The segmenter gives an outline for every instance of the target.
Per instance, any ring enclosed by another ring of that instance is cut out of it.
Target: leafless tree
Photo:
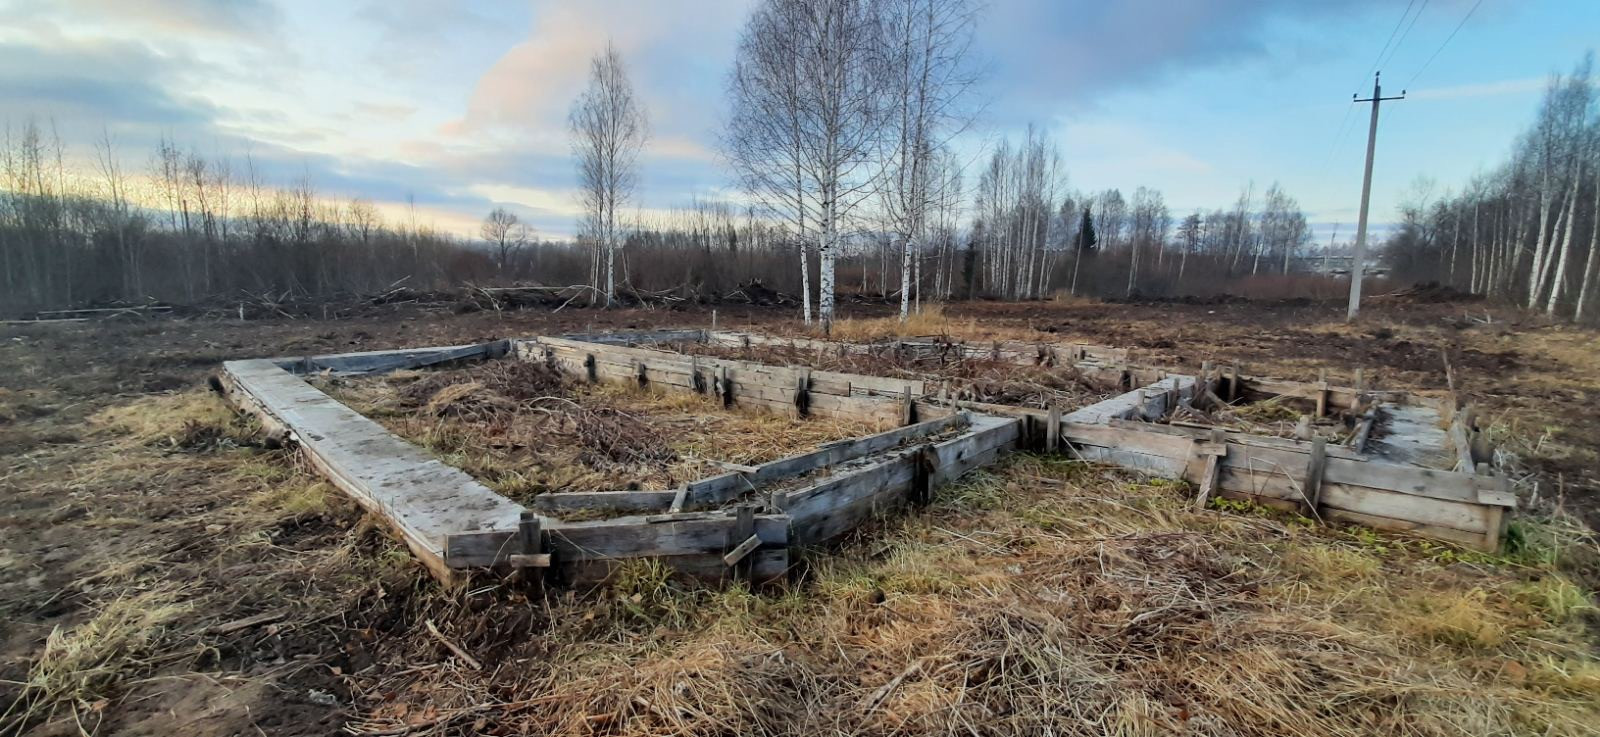
[[[969,116],[961,104],[974,79],[968,63],[976,13],[971,0],[883,0],[878,7],[882,38],[876,49],[886,98],[883,143],[885,164],[879,192],[884,214],[900,244],[901,268],[900,319],[907,319],[913,295],[912,276],[926,240],[930,212],[935,206],[934,157],[952,136],[964,129]]]
[[[613,44],[608,41],[606,48],[592,59],[588,86],[572,106],[569,121],[580,177],[581,199],[586,212],[585,228],[604,255],[605,301],[608,307],[615,298],[615,256],[620,243],[617,209],[630,199],[637,177],[637,158],[647,136],[645,113],[636,98],[621,57]],[[599,278],[597,273],[591,284],[598,286]]]
[[[530,235],[528,227],[519,220],[518,216],[502,207],[496,207],[485,217],[480,229],[481,235],[495,251],[497,268],[502,274],[506,273],[510,259],[527,244]]]
[[[843,223],[870,194],[876,169],[883,102],[881,77],[874,74],[880,36],[873,5],[865,0],[764,0],[751,15],[742,38],[732,84],[734,101],[727,139],[732,160],[750,189],[763,200],[793,214],[796,222],[816,221],[819,270],[818,320],[826,332],[834,320],[835,267],[843,245]]]

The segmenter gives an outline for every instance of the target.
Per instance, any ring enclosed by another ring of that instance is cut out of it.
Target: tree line
[[[308,175],[275,184],[267,181],[250,157],[207,156],[162,138],[143,167],[129,166],[108,135],[94,144],[90,162],[71,165],[55,130],[31,120],[6,127],[0,150],[0,306],[11,311],[121,301],[162,300],[193,303],[216,297],[294,293],[310,295],[371,291],[404,280],[419,286],[433,286],[488,276],[493,268],[486,256],[420,221],[413,207],[398,219],[386,220],[371,201],[360,197],[340,200],[322,195]]]
[[[897,302],[903,317],[927,299],[1036,299],[1058,294],[1123,297],[1211,293],[1290,273],[1319,251],[1298,201],[1279,185],[1243,187],[1231,205],[1176,213],[1157,187],[1094,190],[1075,187],[1054,136],[1030,125],[1018,141],[1006,136],[974,161],[953,142],[973,124],[971,40],[979,12],[973,0],[760,0],[747,20],[727,83],[730,109],[720,147],[745,195],[739,202],[704,201],[644,216],[631,206],[649,123],[620,54],[609,44],[596,54],[568,119],[583,214],[575,238],[542,238],[505,206],[487,213],[474,239],[443,233],[422,222],[415,205],[388,208],[320,192],[308,174],[269,183],[250,157],[207,156],[163,138],[140,165],[128,165],[107,135],[72,166],[51,126],[34,121],[7,126],[0,156],[0,307],[12,311],[113,300],[226,301],[242,293],[320,296],[380,291],[397,284],[428,290],[471,283],[532,283],[588,289],[594,304],[610,303],[622,288],[718,299],[756,283],[797,298],[803,319],[830,325],[840,293],[858,292]],[[1387,245],[1390,264],[1401,278],[1435,280],[1578,319],[1593,311],[1600,208],[1600,139],[1588,61],[1555,80],[1509,161],[1452,196],[1419,186],[1402,208],[1400,228]]]
[[[1561,318],[1593,320],[1600,258],[1600,124],[1590,56],[1581,61],[1570,74],[1551,77],[1532,124],[1517,140],[1509,158],[1490,171],[1474,176],[1458,193],[1435,196],[1436,185],[1427,179],[1418,180],[1401,209],[1401,227],[1388,244],[1388,255],[1396,270],[1408,276],[1437,280],[1472,293],[1502,299]]]

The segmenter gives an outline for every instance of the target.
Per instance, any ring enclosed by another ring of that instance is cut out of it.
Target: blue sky
[[[106,131],[132,168],[143,167],[153,140],[164,134],[205,153],[229,155],[241,171],[246,153],[269,181],[309,174],[327,197],[366,196],[396,215],[410,196],[421,218],[463,235],[496,204],[513,208],[549,237],[573,231],[576,205],[564,117],[583,84],[588,58],[611,37],[625,56],[650,115],[652,137],[642,161],[639,207],[653,210],[734,195],[715,150],[723,111],[723,84],[749,0],[532,2],[213,0],[0,0],[0,117],[15,125],[30,116],[53,123],[79,157]],[[985,69],[979,120],[958,144],[975,159],[1002,136],[1018,137],[1030,121],[1044,126],[1061,145],[1072,187],[1089,190],[1154,186],[1176,211],[1228,205],[1250,181],[1259,191],[1276,180],[1301,201],[1322,234],[1339,222],[1342,241],[1354,228],[1367,114],[1349,95],[1370,92],[1372,67],[1391,32],[1399,43],[1383,65],[1386,95],[1408,87],[1408,101],[1384,106],[1374,191],[1374,220],[1386,221],[1419,174],[1435,178],[1440,192],[1499,162],[1530,118],[1549,74],[1568,71],[1600,37],[1600,3],[1593,0],[1485,0],[1425,70],[1421,68],[1478,0],[1147,0],[1142,2],[993,0],[985,12],[975,48]]]

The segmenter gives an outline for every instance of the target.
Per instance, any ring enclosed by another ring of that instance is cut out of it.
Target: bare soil
[[[1511,556],[1489,558],[1351,529],[1326,529],[1252,509],[1190,511],[1185,490],[1092,468],[1024,457],[944,492],[929,512],[889,521],[820,556],[808,577],[785,590],[757,594],[681,587],[644,566],[602,591],[534,591],[491,580],[469,591],[441,591],[406,553],[289,454],[269,448],[205,388],[206,377],[225,359],[453,344],[522,335],[707,324],[707,314],[644,310],[446,314],[399,305],[340,320],[174,320],[0,328],[0,736],[102,734],[270,735],[383,734],[1077,733],[1318,734],[1586,733],[1600,717],[1600,680],[1592,606],[1596,553],[1581,531],[1541,522]],[[1137,359],[1180,367],[1233,359],[1291,379],[1363,368],[1383,386],[1440,388],[1448,359],[1460,390],[1481,404],[1499,442],[1531,470],[1543,511],[1555,504],[1600,525],[1599,335],[1480,303],[1379,301],[1352,327],[1335,304],[958,304],[945,309],[948,329],[961,335],[1090,342],[1138,349]],[[795,330],[793,309],[720,307],[720,327]],[[483,671],[463,665],[424,624],[481,660]],[[887,315],[886,307],[854,305],[862,319]]]

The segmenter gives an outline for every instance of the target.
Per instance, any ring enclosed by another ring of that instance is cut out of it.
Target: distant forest
[[[311,180],[264,182],[248,158],[204,156],[166,139],[134,165],[108,140],[72,143],[92,152],[73,166],[48,122],[27,120],[7,126],[0,160],[0,309],[11,316],[42,309],[115,303],[226,304],[243,296],[280,295],[320,298],[377,293],[400,283],[415,289],[518,284],[593,285],[600,250],[592,238],[543,240],[503,209],[486,214],[480,237],[468,239],[436,232],[411,217],[385,220],[370,201],[321,192]],[[1158,189],[1082,191],[1065,186],[1069,167],[1048,137],[1030,129],[1020,141],[1003,140],[980,166],[959,170],[948,155],[929,156],[925,218],[914,242],[896,238],[888,207],[864,207],[840,223],[837,292],[879,295],[898,301],[907,284],[911,302],[969,298],[1030,299],[1069,294],[1096,297],[1206,295],[1227,292],[1269,297],[1341,294],[1337,279],[1300,274],[1319,252],[1298,202],[1279,186],[1245,187],[1229,206],[1173,214]],[[1401,209],[1399,227],[1382,247],[1393,279],[1432,282],[1542,310],[1563,319],[1594,320],[1600,236],[1600,123],[1587,60],[1569,74],[1553,78],[1533,120],[1508,161],[1450,192],[1419,182]],[[786,221],[755,205],[700,201],[671,213],[621,223],[615,277],[625,289],[678,292],[713,300],[753,280],[791,296],[801,293],[800,253],[815,264],[815,244]]]

